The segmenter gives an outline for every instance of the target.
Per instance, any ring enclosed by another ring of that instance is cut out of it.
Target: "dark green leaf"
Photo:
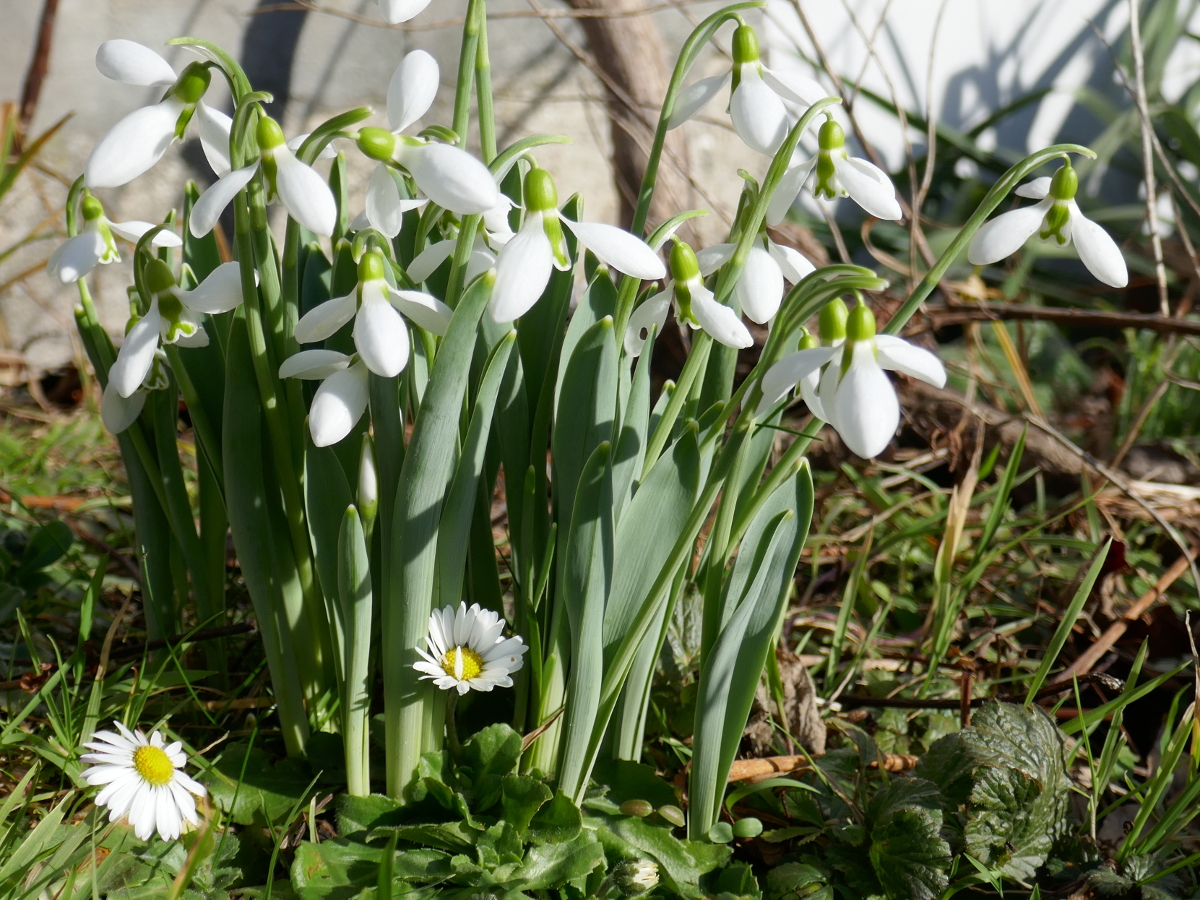
[[[375,794],[363,797],[357,797],[342,793],[336,800],[337,829],[339,834],[343,836],[371,830],[373,828],[389,824],[398,824],[396,813],[403,808],[398,802],[386,796]]]
[[[951,860],[950,846],[940,837],[941,811],[917,807],[894,809],[873,828],[870,855],[876,874],[889,896],[898,900],[932,900],[946,888],[948,882],[946,872]]]
[[[582,830],[582,817],[578,808],[563,793],[559,792],[535,814],[530,823],[528,831],[528,838],[535,842],[562,842],[574,840]]]
[[[984,770],[971,796],[965,835],[968,852],[986,865],[997,868],[1010,877],[1028,880],[1045,861],[1065,818],[1067,799],[1066,792],[1046,792],[1035,780],[1024,773],[1010,768],[998,767]]]
[[[524,833],[535,815],[553,795],[550,789],[542,782],[529,776],[507,775],[501,778],[501,807],[503,820],[511,824],[520,835]]]
[[[770,869],[767,874],[765,897],[769,900],[824,900],[832,895],[823,873],[809,865],[791,862]]]
[[[524,864],[514,875],[515,886],[522,891],[537,890],[561,886],[572,880],[585,876],[603,862],[605,856],[603,847],[590,832],[584,832],[572,842],[539,844],[531,847]]]

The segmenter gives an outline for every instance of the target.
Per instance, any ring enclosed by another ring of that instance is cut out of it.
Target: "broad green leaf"
[[[812,866],[794,862],[790,862],[771,868],[767,873],[764,897],[768,900],[828,900],[833,896],[832,891],[827,884],[825,875]]]
[[[698,898],[702,895],[699,886],[701,877],[715,870],[728,861],[732,851],[728,846],[681,839],[673,834],[671,828],[653,824],[646,820],[633,817],[603,817],[593,820],[597,827],[596,834],[613,860],[647,855],[659,864],[661,878],[667,888],[683,897]]]
[[[894,900],[935,900],[948,885],[946,871],[951,861],[950,847],[940,835],[942,819],[940,810],[916,806],[893,809],[876,823],[871,832],[870,858],[876,873],[888,896]]]
[[[529,839],[536,843],[541,842],[562,842],[574,840],[582,830],[583,822],[579,808],[563,792],[556,792],[552,799],[538,810],[530,823],[528,831]]]
[[[603,269],[595,273],[571,314],[563,340],[560,359],[569,361],[584,334],[596,324],[607,317],[613,317],[616,311],[617,291],[607,270]],[[556,409],[560,408],[562,386],[568,367],[560,365],[557,375],[554,400]]]
[[[306,762],[287,758],[273,763],[265,751],[242,744],[234,744],[226,749],[216,764],[214,773],[207,784],[214,803],[240,825],[279,823],[303,796],[314,775]]]
[[[1017,769],[997,766],[984,768],[970,798],[965,833],[967,851],[985,865],[998,869],[1010,877],[1028,881],[1046,860],[1066,814],[1067,799],[1065,794],[1044,791],[1037,781]]]
[[[1023,707],[1009,703],[989,702],[974,714],[971,727],[962,732],[962,738],[977,765],[1014,768],[1047,790],[1066,790],[1067,784],[1062,736],[1052,720],[1040,709]]]
[[[519,834],[524,834],[530,822],[547,801],[552,798],[553,792],[540,780],[528,776],[518,775],[504,775],[501,780],[501,813],[503,820],[511,824]]]
[[[523,865],[513,876],[514,886],[523,891],[533,891],[560,887],[589,873],[602,863],[605,857],[604,849],[591,832],[583,832],[575,840],[567,842],[535,844],[529,850]]]
[[[487,810],[500,798],[502,778],[515,770],[521,754],[521,736],[506,724],[497,723],[482,729],[465,742],[463,746],[464,763],[471,768],[471,777],[476,796],[476,809],[481,812]]]
[[[614,521],[619,524],[622,516],[632,497],[636,479],[642,471],[648,437],[650,405],[650,376],[652,353],[652,346],[649,342],[638,360],[627,398],[623,401],[620,419],[620,433],[616,437],[616,447],[613,460]]]
[[[386,820],[390,817],[395,816],[402,808],[401,804],[391,798],[377,794],[359,797],[339,793],[336,800],[337,828],[339,835],[353,835],[386,824],[395,824]]]

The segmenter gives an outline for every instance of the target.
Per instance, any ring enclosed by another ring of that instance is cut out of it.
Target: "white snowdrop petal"
[[[310,434],[316,447],[329,446],[345,438],[354,427],[366,409],[368,400],[368,385],[367,370],[364,365],[358,364],[350,368],[333,374],[322,382],[315,395],[309,411]]]
[[[390,299],[393,305],[408,319],[427,331],[440,336],[446,333],[453,311],[439,299],[423,292],[407,290],[392,290]]]
[[[47,272],[57,277],[62,284],[72,283],[87,275],[98,264],[106,249],[104,240],[97,231],[88,230],[68,239],[54,251],[47,263]]]
[[[403,225],[403,214],[400,192],[392,176],[385,165],[381,163],[375,167],[368,184],[365,213],[372,227],[390,238],[397,237]]]
[[[298,321],[294,331],[296,341],[302,344],[325,340],[331,336],[354,317],[358,307],[357,291],[344,296],[326,301],[313,308]]]
[[[276,186],[279,198],[293,218],[301,225],[316,234],[328,237],[332,235],[337,221],[337,205],[332,192],[325,180],[309,166],[301,162],[289,151],[283,148],[277,148],[274,153],[277,167]]]
[[[780,266],[767,250],[759,246],[753,246],[750,251],[747,261],[735,286],[735,291],[744,314],[757,324],[764,324],[775,316],[782,301],[784,290],[784,278]]]
[[[109,372],[109,381],[123,397],[128,398],[140,387],[151,367],[160,339],[161,318],[158,309],[158,303],[154,301],[146,315],[134,325],[126,337]]]
[[[184,105],[173,97],[156,104],[135,110],[115,124],[92,150],[85,164],[85,183],[89,188],[120,187],[148,170],[160,159],[174,139],[176,123]]]
[[[300,134],[287,141],[286,146],[294,153],[298,154],[305,141],[311,136],[311,132]],[[337,158],[337,152],[331,142],[326,144],[316,156],[315,161],[326,160],[331,160]]]
[[[819,403],[823,410],[822,418],[837,430],[838,426],[836,419],[837,410],[836,401],[836,392],[840,377],[842,356],[844,345],[834,348],[834,353],[831,357],[828,365],[821,371],[817,387],[817,395]]]
[[[362,304],[355,318],[353,338],[360,357],[370,371],[383,377],[393,377],[403,370],[408,361],[410,346],[408,331],[403,318],[393,306],[381,297],[364,290]]]
[[[726,346],[741,349],[752,346],[753,339],[748,330],[733,309],[716,301],[714,295],[699,283],[697,278],[697,282],[690,285],[692,312],[702,328],[715,340]]]
[[[998,261],[1019,250],[1030,237],[1038,231],[1053,201],[1047,198],[1034,205],[1009,211],[984,223],[975,234],[968,249],[968,261],[973,265],[987,265]]]
[[[731,78],[730,71],[701,79],[685,88],[677,95],[668,125],[669,129],[677,128],[693,116],[709,103]]]
[[[1037,200],[1042,200],[1048,196],[1052,180],[1052,176],[1043,176],[1032,180],[1017,187],[1014,191],[1014,195]]]
[[[243,302],[240,263],[231,261],[220,265],[209,274],[201,284],[191,291],[179,291],[179,295],[185,306],[198,313],[215,314],[227,312],[235,308]]]
[[[815,370],[800,380],[799,385],[801,396],[812,414],[818,419],[827,420],[827,414],[821,402],[818,394],[820,379],[820,370]]]
[[[136,391],[128,398],[122,396],[111,382],[102,394],[101,413],[102,422],[111,434],[120,434],[130,427],[137,419],[144,407],[146,396],[144,391]]]
[[[946,371],[940,359],[931,352],[893,335],[879,334],[875,338],[878,362],[882,368],[894,370],[929,383],[937,387],[944,387],[946,380]]]
[[[495,266],[497,256],[485,247],[477,247],[472,250],[465,269],[465,283],[469,284],[477,277]]]
[[[788,355],[769,368],[763,377],[761,382],[762,398],[755,415],[761,416],[771,409],[803,379],[810,374],[819,370],[821,366],[828,362],[835,352],[833,348],[819,347],[797,351]]]
[[[898,400],[893,386],[884,371],[876,361],[869,341],[856,342],[850,365],[837,386],[834,398],[834,420],[837,431],[850,450],[864,459],[873,458],[885,450],[898,428],[900,417]]]
[[[721,243],[704,248],[696,253],[701,275],[706,277],[712,274],[732,257],[738,246],[734,243]]]
[[[1128,271],[1125,261],[1117,244],[1105,229],[1082,214],[1074,200],[1069,202],[1072,228],[1071,235],[1080,258],[1089,271],[1100,281],[1112,287],[1121,288],[1128,284]]]
[[[444,240],[429,245],[411,261],[406,271],[407,276],[415,283],[419,284],[425,281],[452,255],[457,242],[453,240]]]
[[[511,322],[523,315],[536,303],[549,281],[554,262],[551,245],[543,230],[541,213],[527,215],[526,221],[518,234],[504,246],[497,258],[495,282],[489,302],[489,309],[493,320],[499,323]]]
[[[428,111],[436,96],[440,82],[439,66],[434,57],[424,50],[417,49],[406,54],[392,75],[387,94],[387,112],[390,129],[394,132],[401,132],[417,121]]]
[[[386,21],[393,25],[408,21],[420,14],[429,4],[431,0],[379,0],[380,11]]]
[[[896,196],[895,189],[887,175],[871,163],[857,158],[841,158],[834,154],[833,161],[838,181],[854,201],[871,215],[884,220],[898,220],[902,218],[902,212]]]
[[[215,109],[200,101],[196,106],[195,118],[203,151],[209,164],[219,179],[231,172],[230,147],[230,136],[232,125],[231,117],[220,111]]]
[[[146,232],[157,226],[153,223],[135,220],[121,223],[108,221],[110,231],[116,236],[135,244]],[[182,247],[182,239],[168,226],[154,235],[151,242],[155,247]]]
[[[439,206],[461,215],[480,214],[491,210],[498,202],[499,192],[490,172],[484,164],[461,148],[439,143],[428,143],[417,146],[403,145],[397,147],[397,162],[408,170],[423,193]]]
[[[337,351],[324,349],[301,350],[288,358],[280,365],[279,378],[297,377],[308,380],[322,380],[339,371],[345,370],[350,365],[350,357]]]
[[[629,357],[639,357],[652,329],[660,335],[670,309],[671,296],[669,289],[668,290],[650,297],[634,310],[629,319],[624,337],[624,350]]]
[[[484,213],[484,227],[494,241],[502,244],[507,242],[514,234],[511,228],[508,217],[511,210],[514,206],[513,200],[500,192],[498,203],[491,209]]]
[[[208,234],[216,224],[222,213],[239,191],[247,185],[257,170],[259,165],[257,161],[251,165],[229,173],[208,188],[197,200],[190,213],[188,227],[193,236],[199,238]]]
[[[105,77],[127,84],[145,86],[163,86],[175,84],[177,76],[170,64],[160,55],[144,45],[125,39],[116,39],[103,42],[98,48],[95,61],[97,68]]]
[[[780,97],[765,83],[754,65],[743,65],[741,79],[731,98],[730,113],[735,130],[744,143],[751,149],[768,156],[773,155],[782,143],[788,132],[788,119],[787,112]]]
[[[797,250],[789,246],[777,244],[768,238],[768,251],[779,265],[785,280],[795,285],[801,281],[816,268],[813,263]]]
[[[762,72],[762,78],[767,85],[784,99],[807,107],[832,94],[813,79],[798,73],[771,69],[764,66]]]
[[[579,241],[603,262],[622,273],[645,280],[655,280],[665,277],[666,269],[662,259],[643,241],[624,229],[601,223],[577,222],[562,217],[561,222],[573,232]]]
[[[787,170],[781,179],[769,204],[766,217],[767,224],[773,227],[777,225],[785,219],[788,212],[811,173],[816,161],[815,155],[806,161]]]

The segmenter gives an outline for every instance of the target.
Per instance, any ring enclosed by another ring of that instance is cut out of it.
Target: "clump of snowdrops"
[[[315,730],[341,734],[350,794],[384,791],[404,803],[426,752],[460,753],[457,699],[482,690],[499,698],[493,714],[528,736],[522,763],[579,805],[599,757],[639,759],[652,679],[670,612],[686,590],[703,596],[703,628],[687,824],[692,838],[709,834],[722,804],[727,775],[784,610],[813,510],[812,478],[804,454],[823,419],[863,458],[883,452],[901,420],[889,369],[942,386],[946,374],[936,355],[897,336],[964,248],[973,263],[992,264],[1034,236],[1075,245],[1088,268],[1107,284],[1124,284],[1126,267],[1111,237],[1079,213],[1069,155],[1091,152],[1068,144],[1033,153],[998,180],[951,245],[889,322],[877,323],[870,296],[888,284],[869,268],[814,263],[767,236],[805,189],[817,198],[848,198],[879,219],[903,217],[889,176],[848,149],[836,101],[818,82],[765,67],[745,2],[711,15],[687,39],[673,73],[630,229],[588,220],[582,197],[559,198],[553,172],[538,165],[538,148],[567,138],[538,134],[498,148],[491,99],[484,0],[469,3],[452,122],[416,131],[440,85],[437,61],[419,48],[398,59],[380,126],[366,107],[339,114],[306,135],[287,136],[231,56],[199,38],[171,41],[196,55],[180,72],[143,45],[109,40],[96,53],[99,71],[120,83],[161,86],[162,99],[119,120],[93,150],[68,202],[69,239],[50,260],[53,273],[79,286],[78,327],[103,387],[103,421],[118,436],[132,487],[151,634],[175,634],[186,607],[203,626],[222,623],[226,534],[230,531],[264,644],[286,750],[301,755]],[[762,180],[747,179],[727,241],[696,249],[675,233],[698,209],[648,224],[664,138],[728,87],[730,121],[752,160],[770,160]],[[112,785],[97,798],[144,833],[171,837],[196,819],[178,748],[122,730],[88,779]],[[192,129],[218,179],[203,194],[186,185],[181,217],[166,212],[160,224],[109,221],[103,191],[138,179]],[[122,258],[118,239],[133,243],[129,322],[118,350],[98,322],[85,275]],[[655,342],[671,315],[692,337],[681,375],[652,397],[650,371]],[[181,396],[195,429],[199,485],[197,509],[186,493],[175,435]],[[691,73],[706,44],[732,28],[732,67],[705,79]],[[782,412],[799,398],[815,418],[770,466]],[[755,343],[745,320],[770,326],[751,376],[734,385],[735,355]],[[491,500],[502,478],[509,536],[502,569],[492,540]],[[1038,203],[984,221],[1028,175],[1060,158],[1060,168],[1017,189]],[[383,779],[372,783],[371,709],[384,712]],[[348,154],[376,164],[363,197],[348,190]],[[213,78],[225,78],[234,99],[232,117],[204,104]],[[222,261],[212,229],[232,207],[232,261]],[[479,152],[466,148],[472,88],[477,93]],[[425,3],[383,2],[388,19],[412,18]],[[146,811],[145,792],[164,791],[177,803]],[[267,225],[271,203],[288,214],[282,234]],[[187,582],[172,578],[172,558],[183,560]]]

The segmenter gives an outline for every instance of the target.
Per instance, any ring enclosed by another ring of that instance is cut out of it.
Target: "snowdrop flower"
[[[164,841],[176,840],[188,826],[198,826],[200,821],[194,797],[207,797],[206,788],[181,771],[188,761],[180,741],[168,744],[158,730],[148,737],[140,730],[132,731],[119,722],[114,722],[119,733],[98,730],[83,746],[96,752],[82,754],[81,761],[94,764],[81,774],[88,785],[105,785],[96,798],[96,805],[108,808],[110,822],[126,816],[138,839],[148,840],[155,830]]]
[[[498,203],[494,208],[483,214],[483,225],[477,232],[465,270],[465,283],[470,283],[475,277],[496,265],[497,257],[496,248],[502,247],[515,236],[508,221],[508,215],[514,204],[507,196],[500,194]],[[423,283],[453,254],[457,242],[453,234],[446,239],[430,244],[413,259],[405,271],[413,283]]]
[[[188,291],[179,289],[169,266],[154,257],[145,264],[144,279],[150,302],[145,316],[135,322],[127,334],[109,374],[110,383],[123,398],[129,398],[141,387],[153,364],[160,344],[177,344],[184,347],[207,346],[208,338],[199,316],[205,314],[216,314],[231,311],[243,301],[239,263],[231,262],[219,266],[195,289]]]
[[[212,230],[224,209],[261,167],[267,183],[269,199],[277,199],[287,208],[289,215],[305,228],[319,235],[331,237],[337,220],[337,206],[330,187],[317,172],[299,160],[287,145],[281,128],[272,118],[263,115],[256,126],[256,136],[260,152],[260,159],[221,178],[204,192],[194,205],[190,219],[190,230],[195,237],[202,237]]]
[[[416,648],[422,659],[412,665],[424,679],[432,680],[437,687],[444,690],[456,689],[461,696],[472,689],[487,692],[496,687],[512,687],[511,673],[522,668],[524,653],[528,650],[520,636],[505,639],[501,634],[506,623],[496,612],[460,602],[457,612],[449,605],[431,613],[426,641],[428,649]]]
[[[65,284],[74,282],[85,276],[97,265],[121,261],[113,235],[135,244],[144,233],[155,226],[150,223],[139,221],[117,223],[107,219],[100,201],[86,193],[81,204],[83,224],[79,234],[69,238],[52,253],[47,264],[47,272]],[[151,242],[158,247],[180,247],[182,240],[168,228],[158,232]]]
[[[421,191],[434,203],[459,215],[480,214],[497,205],[499,192],[491,173],[483,163],[459,147],[400,134],[427,112],[435,97],[439,83],[439,68],[432,56],[423,50],[416,50],[406,55],[395,71],[389,86],[387,103],[389,128],[365,127],[359,131],[357,143],[364,155],[381,163],[399,166],[410,174]],[[370,181],[367,199],[367,215],[373,226],[385,234],[399,231],[399,218],[406,208],[414,208],[424,200],[402,200],[393,180],[378,168]]]
[[[343,440],[355,426],[367,408],[369,392],[369,371],[358,355],[349,356],[333,350],[313,349],[298,352],[284,361],[279,370],[279,378],[297,378],[321,381],[309,410],[309,429],[314,445],[318,447],[328,446]]]
[[[229,172],[229,145],[231,120],[227,115],[204,104],[201,99],[209,87],[211,75],[207,65],[199,62],[190,63],[178,76],[167,61],[149,48],[130,40],[112,40],[102,43],[97,52],[96,65],[100,72],[110,79],[134,85],[171,87],[157,104],[137,109],[112,127],[91,152],[85,166],[85,182],[89,188],[122,186],[153,167],[173,142],[182,138],[191,119],[195,116],[204,154],[219,178]]]
[[[722,345],[740,349],[752,346],[753,338],[734,310],[718,302],[712,292],[703,285],[699,260],[696,254],[688,244],[672,236],[673,246],[670,257],[671,282],[663,293],[651,297],[642,303],[630,317],[624,338],[625,352],[632,357],[639,356],[652,327],[661,333],[673,297],[678,322],[688,324],[692,329],[701,328]]]
[[[511,322],[525,314],[541,296],[554,269],[565,271],[571,266],[562,227],[566,226],[582,246],[588,249],[611,268],[635,278],[652,280],[664,277],[666,270],[660,258],[645,242],[625,230],[607,224],[575,222],[564,217],[559,212],[556,186],[549,172],[535,166],[526,173],[524,181],[525,215],[519,231],[503,245],[496,260],[496,279],[489,303],[492,318],[498,323]]]
[[[778,362],[767,371],[762,380],[763,400],[758,412],[775,405],[795,385],[825,366],[819,388],[819,416],[831,424],[852,452],[863,458],[873,458],[885,449],[899,426],[900,410],[894,386],[884,373],[885,369],[895,370],[940,387],[944,386],[946,378],[944,367],[934,354],[892,335],[876,335],[874,315],[867,306],[860,304],[849,312],[845,326],[845,341],[838,346],[814,347],[809,337],[809,345]]]
[[[411,20],[421,13],[429,4],[431,0],[378,0],[382,16],[390,24],[397,24]]]
[[[733,65],[731,71],[697,81],[679,94],[668,124],[669,129],[678,127],[697,113],[732,79],[733,90],[730,98],[729,111],[736,132],[749,148],[767,155],[774,155],[789,132],[790,122],[784,100],[806,107],[829,95],[817,82],[798,74],[772,71],[761,63],[758,39],[754,28],[743,24],[735,30],[733,38]]]
[[[828,117],[818,132],[818,154],[789,168],[780,181],[769,205],[766,220],[772,227],[782,221],[804,185],[808,183],[813,196],[831,199],[848,196],[869,214],[880,219],[899,220],[902,216],[895,189],[886,173],[864,159],[847,156],[844,131],[832,117]]]
[[[409,358],[410,346],[406,318],[436,335],[445,335],[452,313],[447,305],[423,292],[390,288],[385,278],[385,260],[380,252],[372,250],[363,254],[358,266],[359,283],[352,294],[325,301],[305,314],[296,325],[295,336],[299,343],[313,343],[330,337],[349,321],[354,320],[353,337],[359,357],[370,371],[384,377],[393,377],[403,370]]]
[[[744,314],[757,324],[765,324],[776,315],[784,295],[784,281],[796,284],[815,269],[812,263],[795,249],[776,244],[764,233],[751,249],[735,287],[735,294]],[[733,257],[737,244],[724,243],[711,246],[697,253],[701,275],[707,277]]]
[[[151,366],[139,387],[128,397],[122,397],[111,377],[103,392],[100,412],[103,424],[110,433],[115,435],[124,432],[135,422],[142,412],[149,393],[155,390],[166,390],[169,386],[169,365],[164,351],[160,346],[155,352]]]
[[[1015,193],[1020,196],[1038,200],[1036,204],[1006,212],[984,224],[976,233],[968,249],[968,260],[974,265],[985,265],[999,261],[1017,251],[1036,233],[1043,240],[1053,239],[1060,247],[1073,242],[1081,260],[1089,271],[1102,283],[1119,288],[1128,285],[1128,273],[1126,264],[1116,243],[1103,228],[1083,215],[1074,199],[1078,186],[1078,176],[1068,160],[1052,177],[1038,178],[1018,188]]]

